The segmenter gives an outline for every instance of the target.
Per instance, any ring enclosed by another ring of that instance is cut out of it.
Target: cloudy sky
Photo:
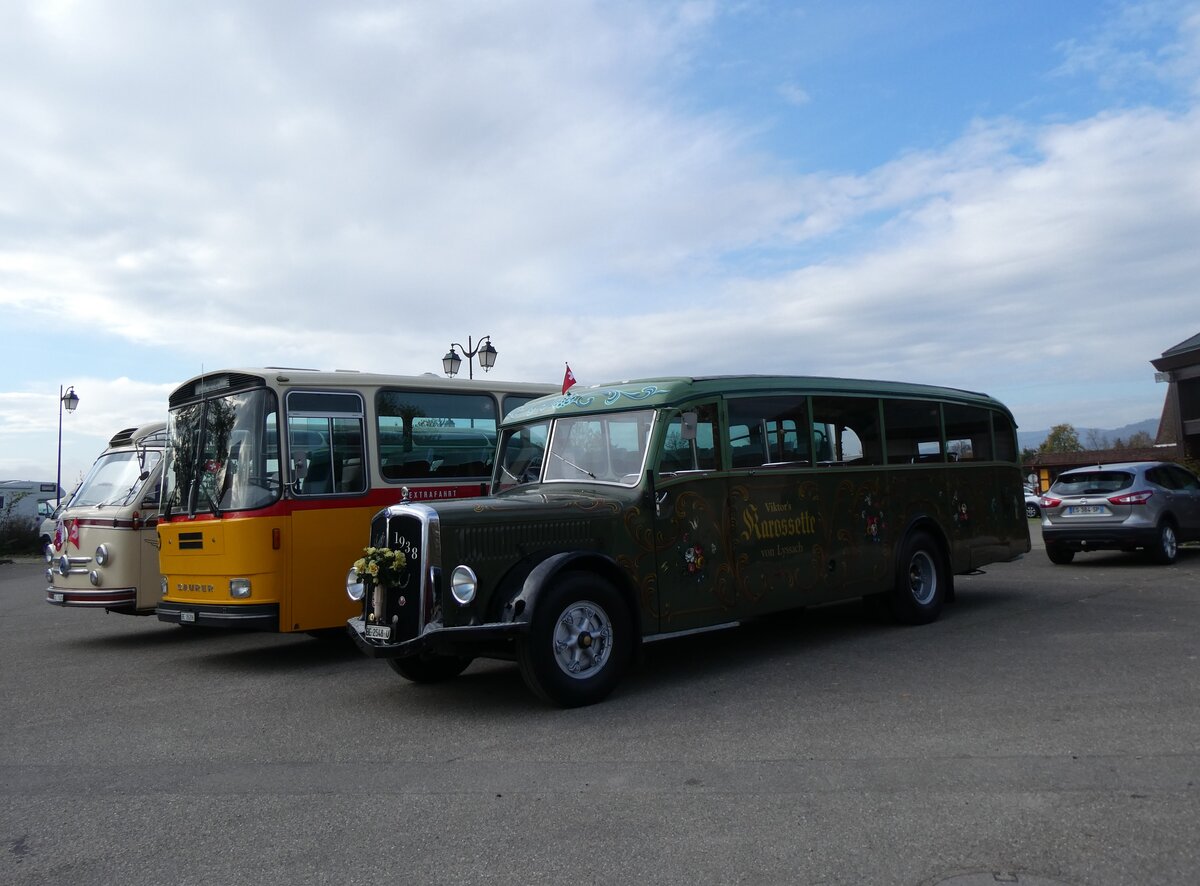
[[[69,488],[116,429],[163,416],[172,387],[207,368],[277,365],[417,374],[437,370],[450,342],[492,335],[500,378],[560,382],[567,361],[582,385],[646,375],[768,372],[885,378],[965,387],[999,396],[1027,431],[1062,423],[1110,428],[1159,415],[1165,392],[1147,361],[1200,331],[1200,2],[1067,0],[769,2],[765,0],[513,0],[442,2],[268,0],[182,4],[143,0],[0,0],[0,478],[54,478],[60,387],[73,384],[81,405],[63,420],[63,482]]]

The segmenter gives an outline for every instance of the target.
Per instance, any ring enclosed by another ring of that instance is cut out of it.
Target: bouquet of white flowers
[[[364,551],[364,555],[353,564],[360,581],[376,585],[390,585],[398,582],[407,563],[404,553],[387,548],[367,547]]]

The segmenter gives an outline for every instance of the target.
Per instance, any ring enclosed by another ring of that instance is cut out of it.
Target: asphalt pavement
[[[338,639],[207,630],[45,604],[41,561],[0,564],[0,882],[7,884],[439,883],[890,884],[1194,884],[1200,873],[1200,548],[1186,546],[1170,568],[1118,553],[1081,555],[1070,566],[1052,566],[1037,542],[1031,555],[957,580],[957,601],[932,626],[897,627],[876,620],[858,603],[813,609],[722,632],[652,645],[636,671],[601,705],[563,712],[536,701],[510,662],[478,662],[451,684],[416,687]]]

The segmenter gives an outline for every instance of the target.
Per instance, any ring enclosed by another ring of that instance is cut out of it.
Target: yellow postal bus
[[[345,565],[361,554],[373,513],[400,500],[429,501],[481,495],[490,479],[499,421],[509,410],[558,389],[553,385],[269,368],[213,371],[184,382],[170,397],[163,515],[158,528],[162,594],[156,611],[161,620],[185,625],[234,626],[276,631],[317,631],[343,627],[356,608],[344,595]]]
[[[160,500],[163,453],[166,439],[165,424],[160,421],[139,427],[123,429],[113,436],[63,510],[51,542],[46,547],[46,603],[68,607],[102,608],[110,612],[139,615],[153,615],[159,598],[159,574],[156,531]]]

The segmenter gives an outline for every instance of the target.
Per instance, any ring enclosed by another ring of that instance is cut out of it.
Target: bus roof
[[[771,395],[789,394],[887,396],[915,399],[930,399],[974,405],[1000,410],[1011,418],[1011,413],[1002,403],[986,394],[942,386],[875,380],[803,376],[730,375],[725,376],[646,378],[585,387],[574,386],[566,393],[543,397],[515,409],[505,418],[504,425],[518,424],[535,418],[672,406],[705,397],[754,394]]]
[[[257,368],[229,368],[204,372],[179,385],[170,396],[170,407],[195,400],[205,394],[218,393],[224,390],[241,390],[266,384],[302,388],[352,389],[400,386],[419,390],[460,392],[464,390],[494,391],[540,396],[557,389],[558,385],[497,380],[493,378],[469,379],[440,377],[431,373],[419,375],[398,375],[342,370],[327,371],[281,367],[261,367]]]

